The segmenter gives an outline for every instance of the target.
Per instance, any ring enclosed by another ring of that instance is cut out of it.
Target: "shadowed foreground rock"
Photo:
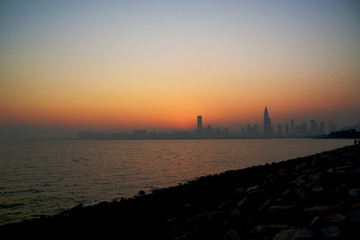
[[[346,147],[301,158],[239,170],[208,176],[177,186],[156,191],[150,194],[142,194],[133,198],[110,202],[103,202],[93,206],[84,207],[80,205],[54,216],[43,216],[39,219],[0,226],[0,237],[24,235],[28,237],[53,238],[76,236],[95,236],[102,235],[103,239],[107,237],[114,239],[225,239],[229,240],[246,239],[360,239],[360,145]]]

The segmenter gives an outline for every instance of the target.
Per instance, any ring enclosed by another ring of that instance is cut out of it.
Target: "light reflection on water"
[[[218,173],[233,169],[237,169],[295,158],[352,144],[352,140],[318,139],[283,139],[261,140],[256,140],[109,140],[69,140],[0,142],[0,224],[12,222],[30,218],[43,214],[54,214],[80,203],[87,205],[124,197],[133,197],[140,189],[148,192],[153,189],[171,186],[186,182],[200,176]]]

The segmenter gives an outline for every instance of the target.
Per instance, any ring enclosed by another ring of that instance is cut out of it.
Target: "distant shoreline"
[[[333,137],[329,136],[325,135],[327,136],[318,136],[296,137],[278,137],[266,138],[260,137],[256,138],[252,137],[253,138],[239,137],[215,138],[162,138],[75,138],[77,137],[71,138],[44,138],[28,139],[24,139],[27,140],[77,140],[82,141],[103,140],[238,140],[236,139],[250,140],[254,139],[255,140],[267,140],[288,139],[357,139],[357,137]],[[23,139],[16,139],[13,141],[20,140],[25,140]]]

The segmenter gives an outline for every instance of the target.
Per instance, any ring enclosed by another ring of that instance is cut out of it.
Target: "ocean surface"
[[[250,139],[246,140],[238,139],[228,140],[48,140],[0,142],[0,225],[37,217],[42,214],[52,215],[75,206],[80,203],[87,205],[95,204],[102,201],[109,201],[123,197],[132,197],[142,190],[148,193],[155,189],[177,185],[201,176],[223,172],[227,170],[238,169],[295,158],[333,149],[352,144],[352,140],[344,139]]]

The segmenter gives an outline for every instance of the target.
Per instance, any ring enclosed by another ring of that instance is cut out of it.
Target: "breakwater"
[[[149,194],[140,193],[135,197],[118,201],[104,202],[91,206],[78,206],[53,216],[42,216],[38,219],[0,226],[1,236],[12,236],[21,235],[41,237],[65,237],[70,235],[91,236],[95,234],[123,239],[286,239],[357,239],[360,223],[360,146],[348,146],[342,148],[296,159],[238,170],[229,171],[219,174],[206,176],[175,187],[161,189]]]

